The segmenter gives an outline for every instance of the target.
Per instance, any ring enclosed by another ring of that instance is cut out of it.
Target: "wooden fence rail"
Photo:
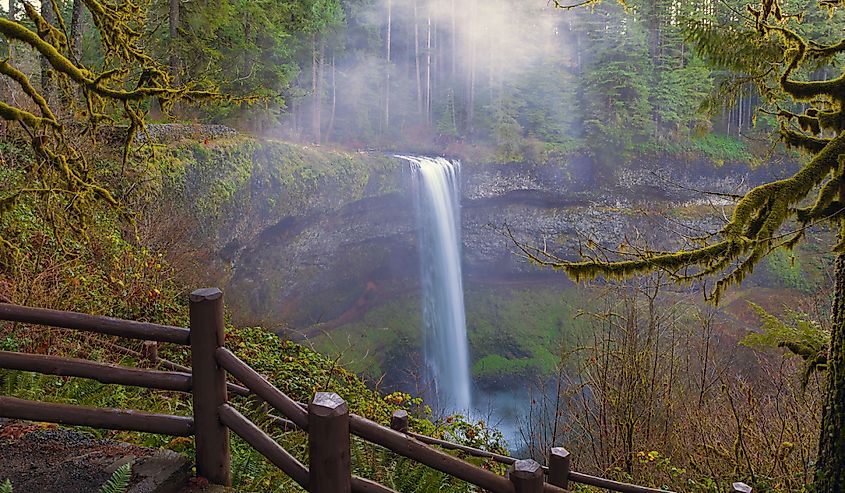
[[[307,412],[295,401],[279,390],[225,347],[218,347],[216,351],[216,357],[220,366],[246,385],[250,391],[286,416],[302,430],[307,432],[308,428]]]
[[[52,375],[77,377],[95,380],[107,384],[116,384],[182,392],[192,392],[192,377],[190,373],[178,372],[168,372],[145,370],[92,362],[86,360],[62,358],[50,356],[14,353],[0,350],[0,368],[12,370],[20,370]]]
[[[0,395],[0,417],[111,429],[195,437],[197,474],[216,484],[231,485],[229,434],[231,430],[304,489],[313,493],[397,493],[389,487],[352,475],[351,435],[494,493],[566,493],[571,483],[581,483],[623,493],[653,493],[665,491],[620,482],[571,471],[571,456],[565,449],[557,447],[550,449],[546,467],[532,460],[518,459],[415,433],[410,430],[407,411],[395,411],[389,428],[350,413],[347,404],[335,393],[318,393],[309,404],[296,402],[224,347],[223,294],[218,288],[196,290],[190,297],[190,329],[69,312],[26,307],[0,303],[0,320],[73,329],[146,341],[143,354],[121,347],[132,356],[149,359],[172,371],[145,370],[75,359],[0,351],[0,369],[29,371],[53,375],[86,378],[104,383],[192,393],[193,416],[180,416],[29,401]],[[284,417],[271,415],[273,423],[286,429],[307,432],[309,441],[309,464],[305,465],[228,403],[228,393],[244,396],[255,395]],[[186,345],[191,347],[191,368],[158,358],[156,342]],[[472,456],[487,458],[509,466],[507,478],[474,465],[441,450],[458,450]],[[732,483],[730,492],[750,493],[752,489],[743,483]],[[241,385],[227,381],[227,374],[233,376]]]
[[[194,421],[191,417],[144,413],[130,410],[99,408],[32,401],[3,396],[0,400],[0,417],[99,428],[117,430],[127,430],[177,436],[190,436],[194,434]]]
[[[85,331],[134,339],[172,343],[182,345],[189,345],[190,330],[185,328],[160,325],[71,312],[53,310],[0,303],[0,320],[33,324]]]

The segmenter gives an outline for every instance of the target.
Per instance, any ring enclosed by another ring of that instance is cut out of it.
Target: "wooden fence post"
[[[732,484],[731,493],[752,493],[752,488],[746,484],[742,482],[736,482]]]
[[[337,393],[318,392],[308,407],[308,428],[310,461],[309,466],[309,492],[314,493],[351,493],[351,467],[349,421],[349,410],[344,400]]]
[[[229,434],[228,428],[219,420],[218,408],[227,402],[226,373],[216,362],[215,350],[224,344],[223,294],[218,288],[206,288],[194,291],[190,296],[190,337],[192,369],[192,391],[196,441],[196,467],[197,475],[206,478],[210,483],[227,486],[231,485]]]
[[[403,433],[407,433],[409,430],[409,416],[406,410],[397,410],[393,412],[391,418],[390,427],[394,430]]]
[[[571,465],[571,455],[565,448],[559,447],[553,447],[550,451],[548,460],[549,468],[549,483],[564,489],[568,489],[568,481]]]
[[[533,460],[529,459],[527,460],[517,460],[513,465],[509,471],[509,477],[514,486],[516,493],[543,493],[544,475],[541,465]]]
[[[142,348],[142,358],[154,365],[158,363],[158,343],[155,341],[144,341]]]

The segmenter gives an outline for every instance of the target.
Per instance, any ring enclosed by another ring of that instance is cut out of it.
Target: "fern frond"
[[[11,483],[9,479],[7,479],[1,484],[0,485],[0,493],[13,493],[13,488]]]
[[[131,477],[131,471],[132,463],[128,462],[116,469],[109,479],[100,489],[100,493],[124,493],[127,491]]]
[[[760,327],[761,331],[747,335],[740,344],[750,347],[782,347],[805,360],[816,361],[818,354],[826,354],[830,341],[830,332],[824,328],[816,321],[809,319],[807,315],[799,312],[792,311],[787,314],[789,321],[784,321],[771,314],[757,304],[749,302],[750,307],[761,317],[762,322]]]
[[[745,346],[752,347],[784,348],[794,355],[798,356],[804,360],[804,364],[801,374],[801,389],[806,388],[810,378],[815,372],[826,370],[828,353],[831,339],[831,333],[817,322],[808,318],[806,314],[795,311],[788,311],[789,322],[784,321],[774,316],[758,305],[748,302],[762,319],[760,331],[748,335],[739,343]]]

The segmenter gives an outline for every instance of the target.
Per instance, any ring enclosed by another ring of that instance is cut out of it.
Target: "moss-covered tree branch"
[[[19,103],[5,92],[0,100],[0,119],[19,124],[27,133],[32,145],[34,159],[29,163],[23,189],[41,191],[27,194],[42,202],[39,209],[58,237],[60,231],[75,231],[82,235],[101,206],[122,210],[122,206],[87,155],[67,137],[64,126],[75,119],[85,125],[84,135],[96,139],[98,125],[125,123],[128,130],[122,153],[124,168],[130,158],[135,135],[144,129],[147,104],[155,98],[166,113],[177,101],[195,102],[232,100],[211,88],[203,89],[190,82],[174,86],[166,69],[142,49],[146,3],[130,1],[114,3],[95,0],[84,0],[97,28],[104,57],[97,72],[89,68],[71,52],[63,19],[58,15],[54,24],[48,21],[30,4],[23,1],[26,17],[35,29],[16,20],[0,18],[0,35],[8,41],[28,46],[44,62],[47,69],[40,84],[34,82],[8,59],[0,61],[0,76],[11,81],[14,91],[32,101],[34,106]],[[45,76],[59,83],[55,86],[62,92],[61,98],[48,97]],[[0,201],[13,205],[21,195],[13,188]],[[59,12],[55,0],[49,0]]]

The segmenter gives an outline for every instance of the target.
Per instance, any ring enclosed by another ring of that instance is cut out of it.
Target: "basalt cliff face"
[[[340,152],[321,148],[235,138],[207,144],[173,147],[163,159],[178,171],[168,174],[169,202],[183,205],[153,214],[154,220],[165,223],[187,215],[195,226],[188,241],[214,252],[205,277],[225,288],[237,323],[285,324],[300,331],[319,323],[323,329],[342,325],[386,298],[417,289],[419,273],[412,174],[409,163],[385,154]],[[706,162],[661,159],[644,160],[603,175],[587,157],[560,157],[543,164],[464,163],[462,170],[462,237],[465,274],[470,283],[493,279],[521,279],[549,275],[514,253],[515,247],[506,230],[516,238],[565,258],[575,258],[579,245],[589,241],[611,246],[625,240],[664,247],[682,245],[684,237],[718,229],[727,200],[700,192],[742,193],[754,184],[789,173],[788,165],[753,169],[740,165],[715,166]]]

